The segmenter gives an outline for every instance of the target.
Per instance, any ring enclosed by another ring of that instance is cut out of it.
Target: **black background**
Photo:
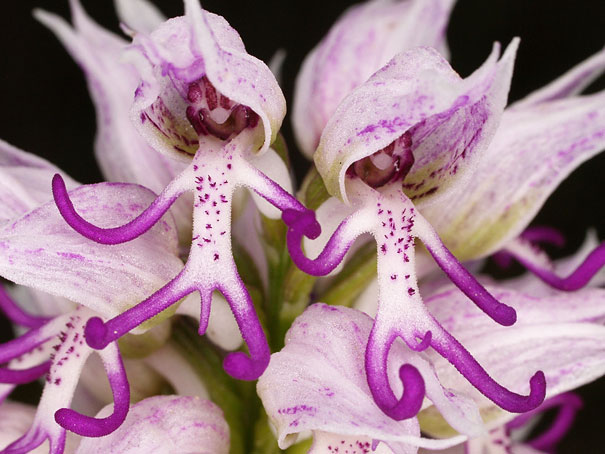
[[[81,182],[90,183],[102,180],[93,158],[92,147],[95,128],[94,112],[82,73],[51,33],[31,17],[31,10],[36,7],[47,9],[69,18],[67,1],[32,1],[3,1],[0,23],[0,137],[21,148],[49,159]],[[464,77],[481,64],[489,52],[493,41],[499,41],[506,45],[515,36],[521,36],[521,40],[510,97],[513,101],[548,82],[605,45],[605,2],[601,0],[459,0],[453,12],[448,33],[453,67]],[[293,82],[304,56],[319,41],[342,11],[354,2],[341,0],[263,1],[203,0],[203,6],[208,10],[224,16],[241,35],[250,53],[268,62],[278,48],[286,49],[287,56],[283,69],[283,89],[289,102],[292,98]],[[535,223],[555,226],[567,234],[568,244],[561,253],[572,252],[580,243],[588,227],[597,227],[600,238],[605,238],[605,221],[603,197],[605,193],[605,153],[583,165],[561,185],[537,217]],[[602,452],[602,406],[605,402],[603,382],[585,387],[582,391],[587,404],[577,421],[571,434],[561,446],[559,452],[566,453]],[[110,0],[82,0],[84,7],[101,25],[118,32],[117,20]],[[298,176],[305,174],[306,160],[297,158],[287,118],[284,128]],[[182,3],[174,0],[155,1],[167,16],[182,15]],[[605,82],[602,77],[591,87],[591,91],[605,88]]]

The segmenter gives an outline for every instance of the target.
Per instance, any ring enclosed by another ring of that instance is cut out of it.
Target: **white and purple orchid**
[[[95,24],[77,0],[69,0],[73,22],[37,9],[34,17],[53,32],[84,72],[97,114],[96,156],[107,182],[83,186],[48,162],[0,141],[0,276],[16,285],[0,286],[0,310],[16,326],[17,338],[0,345],[0,453],[7,453],[226,453],[366,453],[399,454],[445,450],[449,452],[552,452],[582,405],[571,390],[605,375],[605,277],[605,246],[591,237],[579,253],[566,261],[553,262],[539,246],[562,243],[562,236],[552,229],[527,226],[556,186],[580,164],[605,148],[605,92],[579,95],[605,68],[605,51],[600,51],[549,85],[506,107],[519,40],[515,38],[502,52],[497,42],[483,64],[465,79],[451,68],[445,33],[455,0],[374,0],[349,8],[304,62],[296,83],[292,121],[301,152],[315,162],[296,198],[280,131],[287,102],[270,67],[248,53],[240,36],[224,18],[203,9],[197,0],[184,0],[185,15],[169,19],[146,0],[114,0],[125,39]],[[505,282],[479,273],[481,262],[490,255],[503,267],[515,259],[532,272]],[[511,435],[554,407],[561,409],[550,429],[527,442]],[[44,388],[36,409],[6,399],[17,385],[38,380]],[[252,203],[239,208],[240,188],[250,191]]]
[[[101,228],[83,219],[77,212],[60,175],[53,178],[53,192],[58,209],[69,224],[85,237],[102,244],[120,244],[133,240],[151,228],[166,212],[179,196],[188,191],[194,191],[193,226],[192,243],[185,268],[166,285],[136,306],[106,322],[98,318],[90,319],[86,329],[86,338],[89,345],[99,350],[189,294],[198,290],[201,298],[200,335],[205,332],[208,324],[212,291],[219,290],[229,303],[251,356],[238,352],[227,356],[224,365],[229,374],[240,379],[253,380],[262,374],[269,360],[269,348],[249,295],[238,273],[231,255],[230,221],[233,192],[240,186],[249,187],[281,211],[305,212],[305,208],[293,196],[258,169],[288,173],[278,154],[268,148],[275,138],[285,112],[285,100],[268,66],[247,54],[239,36],[223,18],[203,11],[196,0],[185,2],[186,16],[167,21],[149,34],[139,30],[128,51],[129,57],[138,70],[141,80],[135,92],[131,113],[138,130],[154,149],[190,163],[183,171],[169,183],[156,200],[135,219],[120,227]],[[317,237],[320,227],[315,223],[305,230],[306,236]],[[265,208],[269,215],[276,216],[274,211]]]

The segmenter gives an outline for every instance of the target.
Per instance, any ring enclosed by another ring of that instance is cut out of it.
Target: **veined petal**
[[[122,54],[128,43],[120,37],[109,32],[92,21],[85,12],[77,0],[71,0],[71,5],[74,27],[70,27],[61,17],[36,9],[35,16],[55,34],[85,73],[97,116],[97,132],[95,140],[95,154],[104,175],[108,180],[141,184],[157,192],[161,191],[171,180],[183,170],[185,164],[156,152],[140,135],[130,120],[130,109],[134,99],[134,93],[139,81],[139,76],[134,66],[123,59]],[[190,237],[191,219],[190,201],[183,200],[177,203],[172,210],[176,218],[181,238]],[[125,8],[127,15],[132,7],[145,3],[141,0],[135,4],[131,1],[122,2],[122,12]],[[147,3],[144,13],[138,10],[136,16],[138,20],[149,20],[148,8],[153,8]]]
[[[0,272],[2,276],[19,284],[33,287],[87,306],[109,317],[118,314],[156,289],[182,269],[182,263],[178,257],[176,231],[171,217],[164,217],[150,233],[130,243],[116,247],[102,245],[86,240],[67,225],[53,202],[49,202],[0,228]],[[151,191],[136,185],[109,183],[102,183],[97,185],[83,186],[70,192],[82,213],[102,226],[112,225],[135,217],[153,198]]]
[[[171,452],[209,454],[227,454],[229,450],[229,428],[223,417],[222,411],[211,402],[198,397],[176,396],[154,396],[146,399],[132,406],[126,420],[120,428],[110,435],[95,439],[85,438],[80,444],[76,454],[130,454]],[[99,417],[106,415],[111,410],[107,408],[99,412]]]
[[[605,373],[605,326],[588,323],[553,323],[553,324],[510,327],[504,330],[497,330],[466,341],[467,349],[496,377],[508,387],[519,389],[527,388],[526,378],[528,373],[538,368],[544,372],[547,384],[547,398],[578,387],[597,379]],[[463,385],[463,381],[459,375],[446,372],[444,362],[439,358],[435,363],[439,377],[445,385],[471,393],[484,411],[490,415],[489,425],[493,427],[514,418],[510,413],[500,412],[476,392]]]
[[[64,177],[67,187],[72,188],[78,184],[59,169],[47,161],[39,157],[21,150],[5,142],[0,139],[0,224],[20,216],[45,202],[51,200],[52,196],[49,183],[55,173],[60,173]]]
[[[36,408],[32,406],[16,402],[6,401],[0,407],[0,450],[4,448],[24,433],[30,426],[35,416]],[[29,452],[32,454],[45,454],[49,452],[45,446],[41,446]]]
[[[257,133],[254,148],[264,153],[276,137],[285,112],[285,100],[271,71],[263,62],[246,53],[244,45],[236,31],[221,17],[202,10],[197,0],[186,0],[185,5],[186,15],[168,20],[148,36],[141,33],[135,36],[129,55],[139,70],[142,80],[137,89],[131,116],[136,125],[147,140],[155,149],[187,161],[198,149],[198,134],[202,131],[217,135],[224,139],[237,129],[250,127]],[[263,126],[256,127],[259,119]]]
[[[385,66],[343,100],[325,128],[314,160],[329,192],[347,203],[345,181],[349,166],[393,145],[401,155],[392,165],[395,180],[400,166],[405,169],[404,189],[407,195],[425,204],[447,193],[446,189],[472,172],[478,157],[486,147],[494,133],[505,105],[518,41],[514,40],[500,61],[496,62],[499,49],[497,45],[485,64],[465,80],[460,78],[436,51],[426,48],[417,48],[397,55]],[[378,186],[389,182],[390,176]]]
[[[538,295],[531,295],[519,290],[516,281],[507,284],[506,281],[499,285],[487,286],[488,291],[499,301],[515,309],[518,321],[515,326],[543,326],[546,331],[548,325],[579,322],[598,323],[605,318],[605,289],[593,288],[587,288],[571,293],[559,291],[555,291]],[[430,297],[425,301],[427,306],[438,321],[452,334],[463,341],[472,338],[479,338],[486,333],[501,330],[504,334],[511,329],[495,326],[476,306],[469,304],[469,299],[456,288],[450,288]]]
[[[384,1],[370,1],[351,7],[337,20],[328,33],[306,58],[296,81],[293,117],[294,132],[301,149],[307,157],[311,157],[317,146],[322,132],[341,100],[352,90],[363,83],[376,71],[388,62],[395,54],[419,46],[426,46],[445,49],[445,29],[455,0],[432,0],[426,1],[410,0],[397,2],[388,0]]]
[[[472,179],[468,181],[464,192],[425,208],[423,212],[440,233],[446,243],[461,260],[485,256],[497,250],[522,232],[560,182],[582,163],[605,148],[605,91],[595,94],[519,105],[515,108],[505,110],[499,129],[484,156],[479,163]]]
[[[257,390],[271,421],[276,426],[279,446],[285,448],[295,441],[298,433],[308,430],[333,433],[342,436],[364,436],[377,442],[382,441],[396,453],[408,453],[411,446],[446,447],[459,443],[464,437],[448,440],[433,441],[420,438],[416,418],[398,422],[383,413],[374,402],[365,375],[363,364],[364,350],[372,325],[372,320],[363,313],[346,308],[317,304],[312,306],[295,321],[286,337],[286,345],[282,351],[273,355],[269,367],[258,383]],[[421,370],[430,398],[444,399],[438,403],[439,407],[463,425],[462,420],[477,422],[470,412],[463,407],[452,392],[441,387],[432,372],[427,373]],[[424,360],[410,357],[416,355],[402,348],[395,348],[393,354],[394,360],[390,372],[395,377],[400,363],[412,360],[420,367]]]

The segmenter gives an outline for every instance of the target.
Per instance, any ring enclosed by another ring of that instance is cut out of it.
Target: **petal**
[[[89,18],[77,0],[72,0],[71,5],[74,24],[72,29],[62,18],[37,9],[35,16],[53,32],[85,73],[96,110],[98,127],[95,143],[95,154],[104,175],[108,180],[141,184],[157,192],[161,191],[171,180],[183,170],[184,164],[154,151],[140,135],[130,120],[130,109],[139,80],[138,74],[134,66],[123,61],[121,56],[128,43],[121,38],[100,27]],[[182,238],[190,237],[191,221],[190,200],[177,202],[172,210],[176,218]],[[147,20],[147,8],[142,11],[137,11],[136,17],[140,20]],[[135,6],[132,1],[121,2],[124,9]],[[144,4],[141,0],[136,3]]]
[[[558,323],[552,324],[511,327],[486,333],[481,336],[468,340],[466,344],[469,350],[486,368],[495,377],[506,386],[515,389],[527,389],[527,375],[537,369],[542,370],[546,377],[548,397],[576,388],[597,379],[605,373],[605,326],[588,323]],[[491,427],[512,419],[513,415],[498,411],[478,393],[473,391],[466,385],[466,391],[474,397],[490,420]],[[457,389],[465,389],[463,381],[459,375],[447,372],[441,360],[437,360],[436,365],[439,376],[442,382]]]
[[[246,53],[244,45],[236,31],[222,17],[203,11],[196,0],[189,0],[185,2],[186,15],[168,20],[148,36],[141,34],[135,36],[129,55],[141,74],[142,81],[137,90],[131,116],[141,133],[155,149],[184,160],[197,151],[197,135],[186,115],[189,84],[200,80],[205,76],[218,92],[237,104],[248,107],[258,115],[262,123],[262,136],[256,147],[263,153],[275,139],[285,113],[285,99],[270,69],[261,61]]]
[[[15,402],[5,401],[0,408],[0,449],[4,448],[16,439],[20,437],[30,426],[34,418],[36,407]],[[41,446],[30,452],[33,454],[44,454],[48,452],[46,446]]]
[[[287,192],[292,194],[293,188],[290,172],[285,163],[275,151],[270,148],[267,152],[262,155],[253,157],[250,161],[252,165],[280,186]],[[271,219],[279,219],[281,216],[281,211],[266,200],[259,194],[252,192],[252,197],[260,212]]]
[[[338,454],[344,451],[346,454],[366,454],[371,452],[375,454],[395,454],[388,446],[383,443],[379,444],[376,449],[372,449],[372,439],[363,435],[357,436],[347,436],[319,431],[313,432],[313,445],[307,454]],[[417,447],[409,446],[406,451],[400,451],[398,452],[413,454],[417,453]]]
[[[360,312],[345,308],[317,304],[312,306],[295,321],[286,337],[286,345],[282,351],[273,355],[269,367],[258,383],[257,390],[271,421],[277,429],[279,446],[285,448],[294,442],[298,433],[308,430],[355,436],[363,435],[377,441],[384,441],[396,453],[409,452],[410,446],[430,446],[432,441],[419,438],[417,421],[413,419],[398,422],[385,415],[376,405],[369,390],[363,366],[364,350],[373,320]],[[427,392],[444,397],[449,403],[441,407],[454,412],[458,418],[464,419],[466,410],[453,410],[457,404],[450,391],[442,389],[433,374],[421,371],[427,384]],[[408,362],[411,356],[402,349],[395,349],[393,363]],[[436,442],[442,447],[450,446],[460,442],[463,438]],[[422,360],[416,358],[414,364],[422,368]],[[392,368],[393,376],[397,369]]]
[[[114,0],[116,10],[119,20],[131,29],[137,32],[150,33],[167,19],[157,7],[147,0]]]
[[[53,201],[44,205],[9,223],[0,228],[0,244],[3,252],[0,258],[0,272],[2,276],[19,284],[29,286],[86,305],[107,316],[116,315],[151,293],[182,268],[182,262],[178,259],[176,233],[171,217],[165,217],[147,234],[132,242],[117,246],[100,245],[85,239],[71,229],[62,218]],[[83,186],[72,191],[71,195],[81,212],[88,218],[101,225],[110,226],[134,217],[153,199],[153,192],[139,186],[113,183],[102,183],[97,185]]]
[[[487,286],[488,291],[500,302],[514,308],[517,313],[517,322],[514,326],[541,326],[545,327],[559,323],[590,322],[595,323],[605,318],[605,289],[588,288],[573,292],[566,292],[558,291],[538,296],[532,295],[519,291],[515,281],[509,285]],[[478,338],[487,333],[495,331],[501,331],[506,334],[510,328],[496,327],[476,306],[469,304],[469,300],[456,288],[451,288],[424,300],[427,306],[438,321],[456,337],[465,343],[465,339]]]
[[[605,71],[605,48],[579,64],[552,82],[511,105],[509,109],[522,109],[545,102],[572,96],[578,95]]]
[[[69,312],[75,309],[76,304],[63,297],[54,295],[28,287],[17,285],[9,288],[8,291],[15,301],[18,301],[19,305],[29,312],[38,316],[53,317]]]
[[[346,202],[345,183],[346,172],[352,164],[388,146],[407,133],[410,150],[416,160],[405,180],[406,194],[413,198],[423,198],[422,203],[446,193],[445,189],[471,170],[494,133],[506,101],[514,57],[519,41],[513,41],[500,62],[496,62],[499,47],[495,46],[491,55],[483,66],[467,79],[461,79],[435,50],[424,48],[418,48],[397,55],[385,66],[343,100],[324,130],[319,147],[314,157],[318,169],[324,180],[328,192]]]
[[[175,396],[154,396],[146,399],[132,406],[124,423],[118,430],[107,436],[95,439],[87,438],[83,439],[76,453],[83,454],[133,454],[157,452],[194,452],[202,454],[227,454],[229,450],[229,429],[219,408],[209,401],[197,397]],[[106,408],[99,415],[105,415],[110,409]]]
[[[497,250],[524,230],[548,197],[555,189],[576,167],[605,148],[605,91],[593,95],[568,98],[524,106],[505,112],[499,129],[472,178],[465,187],[465,192],[446,199],[423,210],[424,214],[438,230],[446,243],[461,260],[485,256]]]
[[[47,161],[39,157],[21,150],[5,142],[0,139],[0,224],[20,216],[39,205],[52,199],[52,193],[50,189],[50,183],[54,174],[59,173],[63,176],[69,189],[75,187],[77,183],[62,172],[56,167]]]
[[[348,93],[364,82],[397,53],[419,46],[445,48],[445,29],[454,1],[450,0],[437,0],[423,1],[413,0],[404,2],[382,1],[370,1],[350,8],[337,20],[328,33],[306,58],[296,81],[293,117],[293,126],[301,151],[310,158],[317,146],[323,129],[341,101]]]

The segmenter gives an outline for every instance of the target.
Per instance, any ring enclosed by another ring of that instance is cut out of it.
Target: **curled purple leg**
[[[369,387],[376,403],[383,412],[395,420],[402,420],[414,417],[420,410],[425,393],[425,384],[420,372],[413,366],[409,364],[402,365],[399,370],[399,376],[403,384],[403,393],[400,399],[395,396],[389,383],[387,369],[388,354],[396,336],[392,335],[388,343],[381,343],[377,334],[373,328],[366,348],[365,361],[366,373]]]
[[[48,372],[51,365],[51,361],[47,361],[39,365],[25,369],[12,369],[0,368],[0,383],[15,384],[22,384],[31,382],[39,378]]]
[[[369,387],[375,402],[384,413],[393,419],[398,421],[415,417],[420,411],[425,394],[425,383],[419,371],[410,364],[403,364],[399,369],[399,377],[403,385],[403,395],[398,399],[393,392],[388,378],[387,365],[388,353],[392,344],[384,346],[372,342],[372,334],[366,350],[365,359],[366,375]]]
[[[298,214],[287,211],[284,212],[282,218],[289,227],[287,234],[287,245],[289,253],[293,261],[301,270],[310,275],[319,276],[327,275],[339,265],[347,252],[359,234],[359,232],[351,232],[351,224],[353,223],[350,218],[345,219],[337,228],[318,257],[314,259],[307,258],[301,248],[301,241],[305,230],[308,231],[311,224],[316,223],[314,213],[310,210],[304,214]]]
[[[253,303],[240,278],[236,275],[232,279],[232,284],[228,287],[220,284],[219,288],[228,302],[250,353],[250,357],[242,352],[229,353],[224,360],[223,367],[228,374],[237,379],[244,380],[256,380],[268,366],[270,358],[270,350],[264,333],[255,310]]]
[[[58,334],[60,328],[65,322],[63,317],[58,317],[35,329],[34,328],[18,338],[12,340],[0,345],[0,363],[5,363],[26,353],[32,350],[52,337]]]
[[[85,336],[87,344],[92,348],[101,350],[109,344],[130,331],[145,321],[156,315],[183,297],[195,290],[194,287],[185,283],[181,273],[174,278],[166,285],[145,300],[110,320],[105,322],[98,317],[93,317],[88,320],[85,329]]]
[[[433,319],[432,324],[436,326],[431,328],[433,335],[431,342],[433,349],[446,359],[478,390],[497,405],[507,411],[515,413],[522,413],[530,411],[538,407],[545,399],[546,382],[543,371],[536,372],[530,379],[530,393],[526,396],[515,393],[496,383],[467,350],[452,336]]]
[[[161,195],[156,198],[152,204],[133,220],[122,226],[113,228],[100,228],[83,219],[76,211],[70,198],[63,180],[59,174],[55,174],[52,181],[53,198],[60,213],[67,223],[77,232],[89,239],[102,244],[118,244],[130,241],[146,232],[162,217],[183,191],[168,186]]]
[[[602,243],[591,252],[578,268],[568,276],[564,278],[558,276],[551,270],[541,266],[529,256],[525,254],[519,254],[515,252],[509,251],[520,263],[546,283],[557,289],[565,291],[575,291],[585,286],[592,278],[605,264],[605,243]]]
[[[419,235],[419,236],[437,263],[447,275],[453,283],[485,313],[496,322],[504,326],[510,326],[514,324],[517,318],[516,311],[511,307],[502,303],[495,299],[457,259],[443,244],[435,232],[431,230],[430,235]]]
[[[28,328],[35,328],[39,327],[49,320],[48,318],[34,316],[27,313],[18,306],[7,293],[3,286],[0,285],[0,309],[12,322]]]
[[[541,406],[534,410],[519,416],[507,424],[507,428],[512,429],[521,427],[536,415],[554,407],[560,407],[556,418],[550,428],[545,432],[526,442],[529,445],[538,450],[548,452],[553,451],[556,446],[566,434],[573,423],[577,411],[581,409],[583,405],[581,399],[575,394],[570,392],[557,395],[545,401]]]
[[[126,417],[129,409],[130,397],[129,386],[124,367],[116,344],[114,344],[105,351],[101,353],[108,373],[108,377],[114,399],[114,406],[112,414],[104,418],[96,418],[83,415],[71,409],[63,408],[55,412],[55,420],[62,427],[79,435],[87,437],[99,437],[107,435],[113,432],[122,424]]]
[[[533,243],[541,243],[548,244],[559,247],[563,247],[566,241],[564,235],[558,230],[554,228],[546,226],[532,226],[534,227],[529,227],[520,235],[523,239]]]

